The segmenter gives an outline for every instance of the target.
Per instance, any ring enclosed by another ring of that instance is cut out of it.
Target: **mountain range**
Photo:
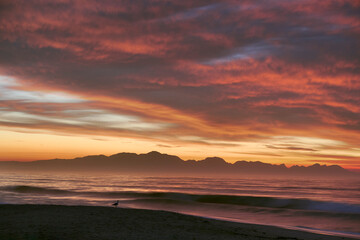
[[[8,161],[0,162],[0,170],[5,171],[53,171],[82,172],[88,171],[101,172],[135,173],[152,174],[157,174],[204,175],[234,175],[255,174],[296,175],[310,175],[321,176],[325,175],[336,176],[341,176],[357,174],[349,171],[337,165],[324,165],[316,164],[309,166],[296,166],[287,167],[283,164],[278,165],[260,162],[239,161],[232,163],[227,163],[224,159],[217,157],[209,157],[203,160],[183,160],[177,156],[164,154],[154,151],[145,154],[127,153],[120,153],[109,156],[101,155],[94,155],[71,159],[63,159],[41,160],[28,162]]]

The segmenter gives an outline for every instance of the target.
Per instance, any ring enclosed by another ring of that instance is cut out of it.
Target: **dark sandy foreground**
[[[257,239],[261,240],[274,239],[308,240],[317,239],[327,240],[346,239],[341,237],[334,237],[284,229],[266,226],[236,223],[214,220],[161,211],[116,208],[104,207],[70,206],[41,205],[0,205],[0,240],[37,239],[35,240],[78,239],[89,240],[118,239],[130,240],[137,239],[145,240],[150,239],[207,239],[217,239],[221,240],[234,239]]]

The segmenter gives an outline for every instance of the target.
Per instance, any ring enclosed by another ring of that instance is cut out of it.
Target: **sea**
[[[102,206],[111,207],[114,202],[119,200],[119,207],[145,209],[162,210],[228,221],[276,226],[289,229],[307,231],[324,234],[350,237],[360,239],[360,179],[289,178],[266,177],[252,176],[231,178],[223,177],[185,177],[143,176],[108,174],[78,174],[50,173],[46,174],[32,173],[0,173],[0,204],[40,204]]]

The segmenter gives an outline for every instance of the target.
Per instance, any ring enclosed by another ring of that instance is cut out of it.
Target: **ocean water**
[[[0,173],[0,203],[23,204],[49,204],[110,206],[118,199],[120,207],[162,210],[231,221],[278,226],[291,229],[296,229],[332,235],[346,236],[360,239],[360,179],[300,179],[252,177],[232,178],[188,177],[157,177],[120,175],[52,174],[30,174]]]

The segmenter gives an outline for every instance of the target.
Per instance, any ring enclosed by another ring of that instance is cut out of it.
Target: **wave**
[[[348,191],[360,191],[360,188],[356,187],[352,188],[353,187],[342,188],[324,187],[301,187],[288,186],[284,187],[277,187],[280,189],[284,189],[289,190],[293,189],[298,190],[317,190],[334,191],[343,191],[341,192]]]
[[[18,185],[16,186],[10,186],[0,187],[0,191],[14,192],[22,194],[35,194],[58,195],[72,195],[93,197],[100,198],[111,198],[113,199],[120,198],[124,200],[134,200],[166,202],[191,203],[219,204],[226,205],[235,205],[249,207],[253,207],[275,209],[292,209],[299,210],[318,211],[340,213],[360,214],[360,205],[335,202],[330,202],[307,199],[285,198],[270,197],[248,196],[229,195],[193,194],[173,192],[153,192],[109,191],[105,192],[87,191],[74,191],[61,189],[32,186]]]
[[[355,205],[343,203],[319,201],[307,199],[299,199],[283,198],[269,197],[247,196],[221,195],[200,195],[177,193],[172,193],[160,192],[158,193],[149,193],[145,195],[159,198],[166,199],[186,201],[192,201],[202,203],[224,204],[241,205],[241,206],[258,207],[281,209],[313,210],[314,211],[336,212],[339,213],[351,213],[360,214],[360,205]]]
[[[1,187],[0,190],[13,192],[22,193],[29,193],[48,194],[69,194],[74,193],[71,191],[58,189],[50,188],[46,188],[34,186],[19,185],[17,186],[9,186]]]

